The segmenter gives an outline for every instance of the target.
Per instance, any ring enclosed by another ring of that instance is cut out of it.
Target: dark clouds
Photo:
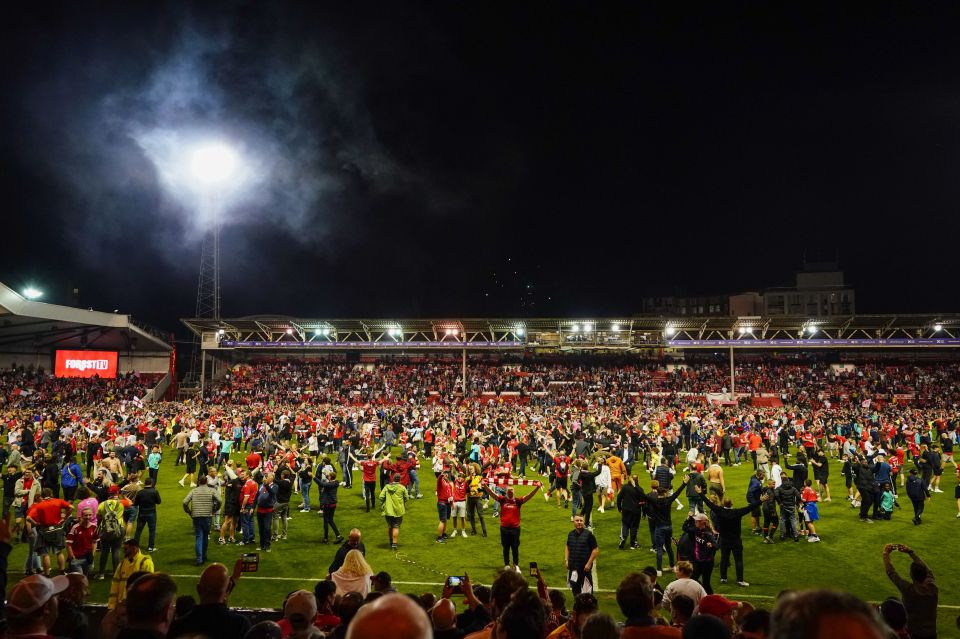
[[[838,254],[865,310],[950,310],[951,245],[956,235],[960,45],[955,42],[956,17],[876,8],[870,16],[808,7],[741,11],[731,6],[675,13],[626,5],[328,5],[248,3],[168,4],[90,8],[72,5],[14,16],[4,28],[3,190],[15,243],[0,260],[0,278],[15,285],[32,278],[52,291],[80,287],[82,304],[119,309],[170,327],[193,310],[200,244],[195,212],[166,188],[142,142],[150,134],[213,133],[234,140],[255,163],[259,180],[226,213],[222,275],[224,314],[271,312],[322,316],[631,313],[638,295],[679,290],[705,294],[788,283],[803,254]]]

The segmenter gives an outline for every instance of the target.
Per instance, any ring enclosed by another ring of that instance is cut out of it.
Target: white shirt
[[[698,581],[688,578],[679,578],[668,584],[664,592],[661,606],[669,611],[671,599],[679,595],[685,595],[691,598],[694,602],[696,607],[701,599],[707,594],[704,588]]]
[[[782,482],[782,473],[783,471],[779,464],[773,463],[771,470],[771,476],[775,483],[775,487],[779,488]]]

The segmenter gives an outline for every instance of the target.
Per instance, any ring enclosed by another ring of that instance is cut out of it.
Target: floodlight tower
[[[211,143],[194,148],[189,158],[191,175],[196,182],[198,190],[204,192],[211,203],[209,207],[210,221],[202,242],[195,317],[219,320],[221,311],[220,280],[220,254],[221,208],[217,195],[224,193],[237,165],[237,157],[231,148],[221,143]],[[191,376],[195,378],[199,367],[202,378],[203,366],[200,344],[196,342],[191,370]]]

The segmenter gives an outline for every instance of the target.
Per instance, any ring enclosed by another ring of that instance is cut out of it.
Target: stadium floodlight
[[[523,337],[525,333],[525,329],[521,326],[522,327],[517,327],[514,332],[515,332],[515,335],[519,337]]]
[[[620,333],[620,328],[619,324],[615,323],[613,323],[611,328],[612,332],[616,333]]]
[[[224,183],[233,176],[239,163],[237,155],[231,147],[221,142],[210,142],[198,146],[190,153],[190,166],[193,176],[202,182],[210,185]]]
[[[575,333],[579,332],[580,328],[578,324],[574,324],[571,328],[571,331]]]
[[[43,296],[43,292],[35,287],[29,286],[24,289],[22,293],[25,298],[32,300],[38,299]]]
[[[817,331],[817,327],[813,325],[808,325],[805,330],[811,335],[815,334]]]
[[[667,326],[664,331],[664,332],[667,337],[671,337],[676,333],[676,329],[675,328],[671,326]]]
[[[288,328],[287,327],[286,332],[288,335],[292,335],[293,334],[293,330],[292,328]]]
[[[222,336],[225,334],[225,330],[221,328],[217,331],[217,335]]]
[[[585,333],[588,333],[592,331],[592,325],[589,323],[585,323],[583,327]]]
[[[943,328],[942,324],[938,323],[936,324],[934,324],[933,329],[935,332],[938,332],[942,330]]]

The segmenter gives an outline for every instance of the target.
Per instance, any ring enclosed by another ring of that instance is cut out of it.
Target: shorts
[[[933,471],[933,475],[937,477],[941,477],[943,474],[943,468],[941,467],[939,468],[935,468]]]
[[[828,481],[829,477],[827,476],[815,476],[815,480],[820,484],[824,485],[828,485]]]
[[[751,511],[751,516],[755,518],[760,518],[761,514],[761,507],[759,504],[755,505],[754,505]]]
[[[449,502],[437,502],[437,509],[439,521],[444,522],[449,519],[451,510]]]
[[[956,485],[958,486],[955,486],[955,499],[960,499],[960,484]]]
[[[556,490],[567,490],[568,486],[568,477],[556,477],[554,481],[553,488]]]
[[[402,523],[403,518],[402,516],[396,517],[391,516],[387,515],[385,518],[389,528],[394,529],[399,529]]]
[[[454,501],[451,516],[455,518],[458,517],[466,517],[466,501]]]
[[[137,506],[130,506],[124,508],[123,515],[123,519],[125,524],[129,524],[136,521],[138,515],[139,507]]]

